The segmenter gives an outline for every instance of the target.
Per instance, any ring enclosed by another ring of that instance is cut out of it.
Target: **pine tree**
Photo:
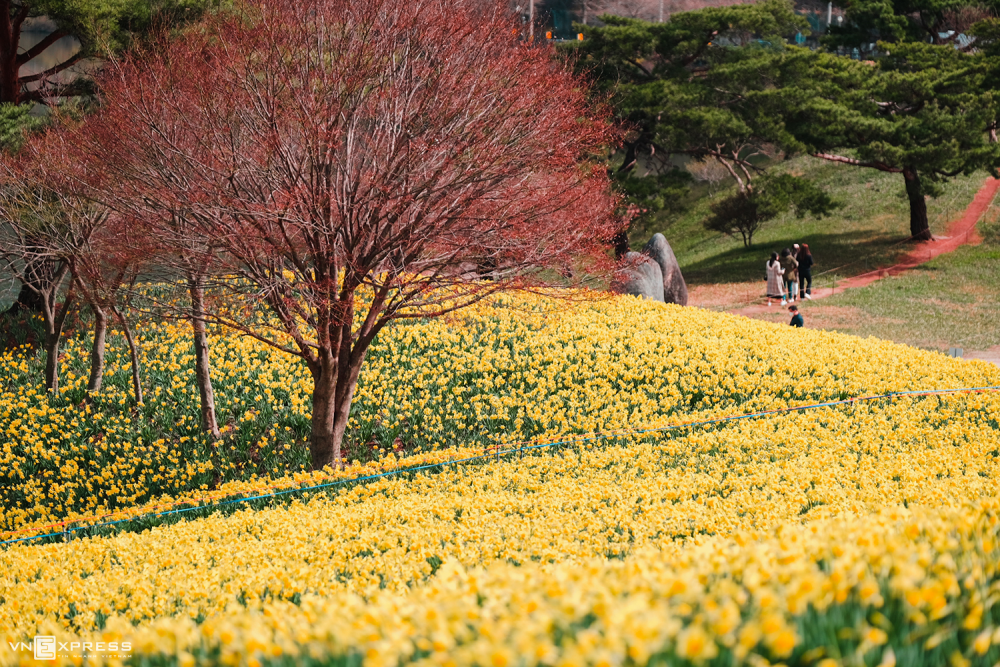
[[[88,83],[80,78],[68,82],[53,78],[85,59],[101,55],[109,49],[117,50],[150,32],[194,19],[210,8],[219,4],[219,0],[0,0],[0,103],[48,102],[52,99],[89,91]],[[76,37],[81,47],[72,55],[31,74],[22,74],[22,70],[38,59],[60,40],[68,36]],[[56,28],[29,48],[22,48],[22,34],[29,22],[43,17]]]
[[[780,99],[786,132],[800,142],[802,149],[821,159],[902,175],[910,210],[910,235],[915,240],[931,239],[925,198],[939,193],[941,184],[951,177],[987,168],[995,175],[1000,161],[1000,144],[991,142],[988,130],[997,116],[997,94],[987,83],[992,61],[982,54],[968,55],[950,45],[909,42],[892,45],[880,43],[886,54],[873,61],[856,61],[830,54],[796,49],[782,61],[783,74],[772,96]]]
[[[677,197],[679,180],[673,156],[681,155],[696,160],[711,159],[722,165],[742,193],[751,191],[753,179],[761,172],[760,159],[771,155],[782,140],[782,127],[760,103],[772,104],[771,98],[758,96],[753,89],[766,87],[776,54],[781,54],[786,37],[805,27],[805,20],[794,13],[791,3],[784,0],[767,0],[758,4],[720,7],[676,14],[666,24],[603,15],[601,27],[582,26],[584,41],[564,47],[577,55],[577,68],[591,76],[602,94],[609,94],[617,116],[629,130],[613,170],[622,190],[640,207],[653,200],[666,208]],[[649,194],[658,181],[668,187],[658,201]],[[616,251],[620,255],[628,250],[627,236],[616,238]]]

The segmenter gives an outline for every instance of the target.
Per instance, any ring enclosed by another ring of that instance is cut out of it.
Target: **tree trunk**
[[[47,332],[45,336],[44,348],[46,355],[45,373],[44,378],[46,390],[55,395],[58,391],[59,376],[58,373],[58,361],[60,337],[60,333]]]
[[[903,172],[907,196],[909,201],[910,213],[910,223],[911,239],[919,241],[932,239],[929,227],[926,202],[918,172],[915,168],[905,168]]]
[[[625,228],[616,233],[612,240],[615,252],[616,260],[621,261],[630,250],[630,245],[628,232]]]
[[[19,8],[12,6],[11,0],[0,0],[0,104],[5,103],[15,104],[19,103],[20,89],[18,73],[17,55],[20,38],[20,30],[15,30],[12,21],[12,16]]]
[[[610,241],[615,251],[616,260],[621,261],[630,250],[629,233],[629,228],[623,228],[618,231]],[[626,144],[625,149],[625,155],[622,163],[615,172],[618,174],[626,174],[634,169],[637,162],[637,147],[640,140]]]
[[[332,364],[326,364],[327,368],[320,367],[313,371],[314,387],[312,398],[312,413],[310,443],[311,462],[313,470],[319,470],[328,465],[333,465],[340,459],[343,430],[339,440],[335,434],[336,402],[336,373]]]
[[[117,307],[112,308],[121,326],[129,348],[131,364],[132,378],[134,394],[137,404],[143,404],[143,395],[141,383],[140,366],[140,361],[135,341],[127,321]]]
[[[204,284],[202,276],[188,279],[191,301],[192,317],[191,321],[194,339],[196,372],[196,379],[199,389],[201,404],[201,423],[203,430],[216,439],[221,438],[216,416],[209,358],[209,354],[204,317],[205,312],[204,299]]]
[[[41,298],[37,292],[24,284],[26,277],[22,277],[22,282],[20,290],[15,300],[4,314],[14,315],[22,310],[26,310],[32,312],[41,312],[42,308],[42,303]]]
[[[95,393],[101,390],[103,375],[105,355],[105,346],[107,327],[107,317],[105,311],[101,308],[92,304],[91,307],[95,316],[93,343],[91,355],[91,370],[86,391]]]
[[[310,444],[310,450],[313,470],[319,470],[326,466],[340,465],[343,440],[347,429],[353,398],[366,350],[370,342],[370,338],[356,344],[352,355],[350,348],[345,346],[342,357],[353,357],[353,361],[344,367],[332,361],[333,355],[327,355],[328,362],[316,364],[311,369],[314,380],[312,425]]]
[[[56,298],[55,289],[53,287],[51,307],[44,308],[46,316],[46,331],[44,345],[44,349],[46,353],[45,382],[46,390],[54,395],[58,392],[59,384],[59,376],[58,372],[60,339],[63,331],[66,318],[74,299],[72,285],[61,308],[57,313],[58,304],[54,303]]]
[[[477,274],[481,280],[495,280],[496,278],[495,272],[497,267],[497,263],[494,257],[490,256],[486,256],[479,260],[477,264]]]

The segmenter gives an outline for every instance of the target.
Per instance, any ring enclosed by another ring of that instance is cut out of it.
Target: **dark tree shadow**
[[[886,236],[873,238],[870,231],[832,234],[810,234],[799,237],[789,237],[762,243],[756,242],[752,248],[737,247],[695,263],[685,265],[680,257],[682,272],[687,283],[692,285],[760,281],[766,280],[765,265],[772,252],[779,252],[785,248],[791,248],[794,243],[807,243],[810,247],[815,263],[813,275],[841,268],[835,272],[840,276],[850,276],[893,265],[898,258],[912,248],[903,238]]]

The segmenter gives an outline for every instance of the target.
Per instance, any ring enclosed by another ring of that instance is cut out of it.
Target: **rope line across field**
[[[1000,385],[932,390],[912,390],[854,397],[838,400],[721,417],[652,428],[623,430],[606,433],[598,432],[552,441],[518,441],[486,447],[484,453],[480,455],[401,468],[308,486],[285,489],[268,493],[259,493],[276,487],[270,486],[249,491],[258,494],[128,517],[120,520],[70,527],[72,523],[86,522],[86,517],[8,532],[11,535],[62,526],[63,530],[30,536],[11,538],[0,541],[1,546],[62,536],[69,538],[77,531],[105,528],[138,520],[159,518],[285,496],[294,493],[306,493],[350,484],[363,483],[387,477],[503,457],[541,449],[662,432],[756,418],[779,414],[885,399],[988,392],[1000,390]],[[201,502],[206,499],[194,498],[178,501],[177,505]]]

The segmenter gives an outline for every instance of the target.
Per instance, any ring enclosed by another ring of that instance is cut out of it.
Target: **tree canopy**
[[[861,44],[873,59],[861,62],[829,51],[813,51],[788,45],[784,38],[804,25],[787,2],[769,0],[761,4],[709,9],[677,14],[666,25],[606,16],[607,26],[585,29],[587,40],[578,48],[580,68],[587,69],[614,101],[616,112],[630,130],[620,171],[628,171],[643,163],[653,175],[676,164],[675,155],[714,159],[724,165],[746,202],[761,169],[760,157],[802,152],[844,164],[902,174],[910,209],[910,236],[917,240],[930,238],[925,199],[939,192],[938,184],[953,176],[1000,167],[1000,144],[996,143],[1000,73],[1000,23],[981,6],[962,0],[859,0],[846,3],[846,24],[833,28],[823,41],[829,50]]]
[[[0,152],[12,153],[20,149],[31,132],[41,128],[46,124],[46,118],[32,115],[30,107],[26,105],[0,104]]]
[[[617,116],[623,121],[628,132],[615,170],[626,194],[639,194],[647,201],[655,201],[646,191],[655,184],[640,185],[635,179],[649,177],[662,179],[678,166],[675,156],[719,161],[742,192],[750,188],[752,180],[759,171],[759,158],[769,154],[776,143],[781,143],[781,127],[758,102],[771,100],[747,95],[748,87],[765,86],[768,79],[762,75],[784,43],[784,36],[805,28],[806,20],[795,14],[788,0],[768,0],[757,4],[717,7],[674,15],[669,22],[660,23],[603,15],[604,27],[583,26],[585,40],[565,47],[573,50],[578,69],[589,74],[598,90],[610,95]],[[627,240],[617,239],[619,255],[627,248]],[[664,180],[676,190],[678,178]],[[741,90],[732,88],[735,80]]]
[[[839,0],[835,3],[844,9],[844,22],[840,25],[832,25],[823,41],[830,48],[843,47],[869,51],[879,42],[893,43],[918,42],[950,46],[968,52],[974,48],[972,40],[967,39],[970,28],[978,22],[995,14],[1000,8],[1000,2],[992,0]]]
[[[759,4],[712,8],[678,14],[665,24],[604,15],[605,27],[584,26],[585,41],[567,46],[576,51],[578,68],[592,76],[598,89],[611,93],[618,116],[627,123],[630,133],[625,142],[625,156],[620,168],[628,169],[640,155],[661,163],[673,154],[721,158],[739,180],[749,178],[749,151],[771,140],[773,127],[747,104],[734,105],[734,95],[719,82],[727,82],[783,43],[782,35],[805,27],[805,20],[794,14],[790,3],[784,0],[768,0]]]
[[[368,349],[378,332],[396,320],[444,315],[502,289],[582,279],[589,269],[607,264],[604,248],[620,226],[605,170],[593,161],[617,136],[609,121],[587,98],[583,82],[545,52],[521,41],[509,11],[484,12],[475,0],[420,4],[381,0],[267,0],[250,17],[222,16],[150,53],[113,62],[100,76],[101,106],[78,135],[83,155],[108,177],[102,200],[169,244],[196,242],[217,252],[224,276],[214,288],[235,295],[239,308],[204,303],[194,319],[222,324],[300,358],[314,377],[311,457],[315,468],[338,463],[358,377]]]
[[[734,236],[740,234],[746,248],[752,245],[754,235],[764,223],[790,210],[800,217],[807,213],[819,216],[827,215],[840,205],[809,180],[787,174],[773,175],[768,174],[760,179],[752,191],[738,192],[711,205],[712,215],[704,221],[706,228]]]
[[[201,16],[208,9],[219,6],[223,0],[0,0],[0,103],[44,102],[56,97],[83,92],[89,89],[81,82],[60,83],[55,77],[84,59],[102,55],[125,47],[153,31],[186,22]],[[81,47],[70,56],[48,64],[32,74],[22,74],[22,70],[44,55],[52,46],[65,37],[75,37]],[[45,17],[55,28],[30,47],[24,48],[21,37],[32,20]]]
[[[823,159],[902,175],[910,207],[910,231],[912,239],[930,239],[925,197],[937,194],[938,184],[950,177],[986,169],[995,175],[1000,161],[1000,145],[992,141],[988,131],[998,112],[997,92],[986,83],[991,70],[990,60],[980,54],[968,55],[953,47],[914,42],[882,46],[887,52],[876,60],[860,62],[826,53],[795,49],[784,58],[776,96],[781,98],[784,127],[806,152]]]

